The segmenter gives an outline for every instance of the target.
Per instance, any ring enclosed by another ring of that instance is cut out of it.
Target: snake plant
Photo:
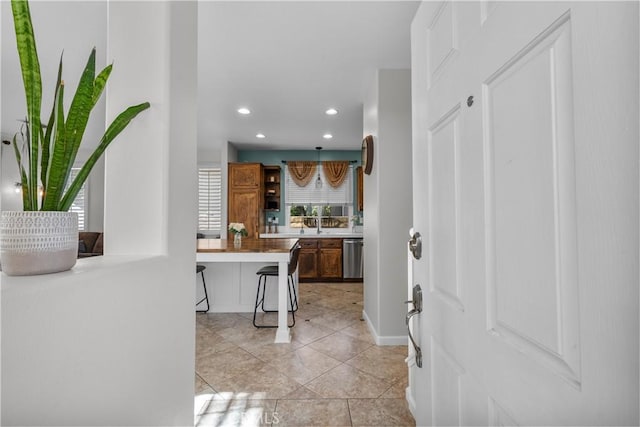
[[[67,113],[63,112],[65,83],[62,79],[62,55],[59,64],[53,104],[49,118],[44,126],[41,121],[42,85],[39,62],[28,0],[11,0],[19,58],[26,97],[27,113],[24,131],[17,132],[12,141],[18,165],[22,187],[23,207],[24,211],[68,211],[94,165],[114,138],[141,112],[150,107],[148,102],[129,107],[119,114],[107,128],[97,147],[81,168],[70,186],[66,188],[90,114],[100,97],[112,70],[112,65],[108,65],[96,77],[95,64],[96,50],[92,50]]]

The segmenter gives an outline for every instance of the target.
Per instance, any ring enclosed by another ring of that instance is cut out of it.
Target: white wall
[[[104,180],[105,168],[105,161],[103,156],[95,165],[87,181],[87,193],[88,197],[86,203],[86,220],[85,231],[104,231],[104,194],[105,184]]]
[[[19,174],[17,164],[15,158],[13,146],[3,144],[0,148],[0,158],[1,162],[0,171],[0,205],[3,211],[17,211],[22,210],[22,204],[21,193],[15,193],[15,183],[19,181]]]
[[[107,116],[111,118],[127,105],[149,99],[153,106],[133,122],[107,154],[106,179],[105,256],[82,260],[69,272],[33,277],[0,277],[2,292],[2,425],[193,425],[195,321],[194,305],[195,295],[196,167],[196,64],[197,2],[110,2],[109,7],[109,52],[116,60],[112,79],[108,88]],[[142,165],[148,165],[152,180],[136,179]],[[41,3],[32,3],[33,14]]]
[[[198,158],[198,162],[220,164],[221,162],[221,150],[216,150],[201,148],[199,146],[197,153]]]
[[[237,161],[237,149],[231,142],[222,143],[221,158],[222,188],[222,207],[221,224],[222,222],[221,238],[225,239],[227,236],[228,212],[228,163]]]
[[[374,136],[374,163],[371,175],[364,175],[364,208],[366,215],[364,230],[365,253],[364,312],[378,344],[406,344],[405,316],[407,309],[405,304],[407,275],[406,248],[412,213],[411,148],[411,115],[410,70],[379,70],[375,81],[369,91],[364,104],[364,135],[370,134]]]
[[[86,196],[85,204],[86,216],[85,231],[104,231],[104,184],[105,160],[104,155],[95,165],[86,182]],[[77,155],[76,164],[79,166],[83,164],[93,151],[88,149],[80,149]],[[117,144],[120,142],[117,138],[112,144]]]
[[[377,164],[379,157],[379,102],[379,82],[377,72],[364,99],[363,112],[363,136],[372,135],[374,140],[374,164],[371,175],[362,174],[364,178],[363,187],[363,200],[365,219],[363,229],[364,253],[364,309],[365,317],[375,335],[379,333],[380,317],[380,280],[378,268],[380,255],[380,245],[379,236],[380,224],[378,176],[380,172]]]

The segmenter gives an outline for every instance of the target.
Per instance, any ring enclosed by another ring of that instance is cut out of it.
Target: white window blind
[[[78,214],[78,231],[85,231],[86,206],[86,188],[87,180],[82,186],[73,202],[69,212],[74,212]],[[75,179],[81,168],[72,168],[69,179],[67,183],[67,189]]]
[[[349,165],[349,171],[343,183],[337,188],[333,188],[328,182],[324,174],[323,168],[320,166],[320,175],[323,185],[319,190],[315,186],[318,174],[317,168],[313,179],[304,187],[300,187],[294,182],[289,173],[288,168],[285,168],[285,203],[290,205],[301,204],[352,204],[353,200],[352,191],[353,167]]]
[[[221,188],[222,184],[221,173],[221,168],[217,167],[202,167],[198,169],[198,230],[203,231],[221,231],[221,213],[222,199]]]

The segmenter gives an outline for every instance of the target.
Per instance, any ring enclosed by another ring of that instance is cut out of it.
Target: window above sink
[[[295,205],[288,205],[289,208],[287,213],[288,225],[291,229],[318,229],[318,219],[320,219],[320,229],[341,229],[348,230],[350,226],[350,220],[352,209],[352,205],[339,205],[331,204],[327,205],[297,204]]]

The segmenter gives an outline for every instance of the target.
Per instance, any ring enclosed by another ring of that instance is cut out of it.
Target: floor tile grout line
[[[349,415],[350,425],[353,426],[353,419],[351,413],[351,406],[349,400],[351,399],[347,399],[347,408]]]

